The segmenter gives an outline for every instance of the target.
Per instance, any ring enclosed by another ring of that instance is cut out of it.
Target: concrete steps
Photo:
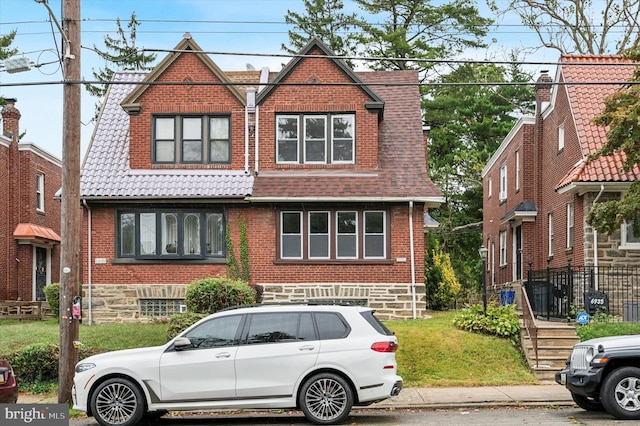
[[[546,383],[554,382],[554,377],[556,372],[564,368],[566,364],[566,360],[570,355],[575,344],[579,342],[574,324],[559,322],[547,322],[538,320],[536,321],[538,328],[538,354],[537,361],[534,353],[532,343],[523,325],[521,328],[521,340],[524,353],[529,364],[534,374],[539,381]]]

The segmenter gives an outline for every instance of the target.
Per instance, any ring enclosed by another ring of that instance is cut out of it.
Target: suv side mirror
[[[192,343],[191,342],[188,338],[184,337],[179,337],[175,339],[173,346],[176,351],[180,351],[192,347]]]

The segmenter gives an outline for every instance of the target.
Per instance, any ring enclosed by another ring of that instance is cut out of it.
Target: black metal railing
[[[578,312],[585,311],[592,316],[599,316],[603,319],[630,322],[640,322],[640,266],[575,266],[569,265],[563,268],[549,268],[542,270],[528,270],[525,288],[534,313],[536,317],[549,320],[555,319],[568,320],[575,317]]]

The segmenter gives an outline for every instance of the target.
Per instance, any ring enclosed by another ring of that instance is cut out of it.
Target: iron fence
[[[578,312],[585,311],[593,317],[599,315],[604,319],[628,322],[640,322],[640,266],[575,266],[569,265],[563,268],[549,268],[542,270],[528,270],[525,288],[533,310],[536,317],[549,320],[568,320],[575,317]]]

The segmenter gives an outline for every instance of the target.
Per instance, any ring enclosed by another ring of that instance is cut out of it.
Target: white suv
[[[116,351],[89,357],[77,363],[73,390],[74,408],[94,417],[101,426],[128,426],[136,424],[145,416],[180,410],[225,409],[301,409],[309,420],[317,424],[336,424],[346,419],[352,407],[367,405],[400,394],[403,380],[398,376],[395,355],[398,340],[374,315],[371,308],[339,305],[260,305],[228,309],[213,314],[199,321],[163,346]]]

